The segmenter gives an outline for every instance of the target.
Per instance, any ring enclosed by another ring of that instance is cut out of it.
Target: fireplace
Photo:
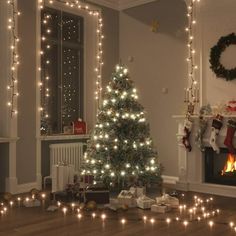
[[[228,185],[235,186],[236,184],[236,155],[233,155],[228,153],[228,149],[224,148],[220,148],[220,153],[218,154],[211,149],[213,148],[207,147],[205,151],[205,182],[208,183],[212,183],[224,185]]]

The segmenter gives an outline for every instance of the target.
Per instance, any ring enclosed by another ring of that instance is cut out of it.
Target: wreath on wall
[[[220,61],[221,55],[225,50],[225,49],[231,45],[236,45],[236,35],[233,33],[229,34],[229,35],[221,37],[218,42],[215,46],[211,48],[210,56],[210,60],[209,60],[211,65],[210,67],[216,75],[217,77],[222,78],[227,80],[225,81],[230,81],[236,78],[236,67],[235,67],[231,69],[227,69],[222,65]]]

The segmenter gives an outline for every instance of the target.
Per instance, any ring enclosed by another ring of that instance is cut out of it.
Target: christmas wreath
[[[221,55],[225,50],[225,49],[231,45],[236,45],[236,35],[233,33],[229,34],[229,35],[221,37],[218,42],[215,46],[211,48],[210,56],[210,60],[209,60],[211,65],[210,67],[215,73],[217,77],[226,79],[228,81],[232,80],[236,78],[236,67],[231,69],[227,69],[222,65],[220,61]]]

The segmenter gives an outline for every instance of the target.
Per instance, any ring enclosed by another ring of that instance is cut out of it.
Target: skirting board
[[[213,184],[203,183],[197,183],[191,182],[189,183],[177,182],[176,186],[176,190],[177,189],[185,191],[189,191],[205,193],[228,197],[232,197],[236,198],[236,186],[230,186]]]
[[[179,178],[174,176],[170,176],[162,175],[163,183],[170,184],[174,184],[175,185],[179,180]]]

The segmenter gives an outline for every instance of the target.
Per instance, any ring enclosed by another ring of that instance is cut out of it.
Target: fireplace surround
[[[177,115],[172,117],[177,121],[178,125],[177,140],[178,149],[177,155],[178,163],[177,167],[178,171],[178,175],[176,177],[172,176],[168,176],[167,181],[175,184],[176,189],[187,191],[201,192],[206,193],[219,195],[231,197],[236,197],[236,185],[235,178],[230,175],[222,176],[218,175],[221,171],[224,165],[228,151],[224,144],[227,128],[227,120],[232,117],[228,117],[224,115],[223,126],[217,139],[217,144],[221,149],[221,153],[215,161],[213,158],[213,165],[216,169],[213,171],[210,166],[209,161],[211,160],[211,156],[217,155],[210,147],[209,141],[210,137],[211,129],[212,117],[208,115],[208,127],[204,136],[203,143],[206,148],[206,152],[201,152],[195,143],[195,139],[198,126],[198,116],[193,116],[193,126],[191,136],[192,152],[187,152],[182,142],[182,138],[184,134],[183,130],[185,115]],[[234,146],[236,146],[236,136],[234,139]],[[219,164],[214,163],[217,159]],[[206,153],[208,153],[208,157],[206,157]]]
[[[206,147],[205,152],[204,158],[205,166],[205,182],[207,183],[211,183],[225,185],[236,186],[236,174],[235,163],[236,156],[229,154],[228,149],[226,148],[220,148],[220,153],[218,154],[210,147]]]

